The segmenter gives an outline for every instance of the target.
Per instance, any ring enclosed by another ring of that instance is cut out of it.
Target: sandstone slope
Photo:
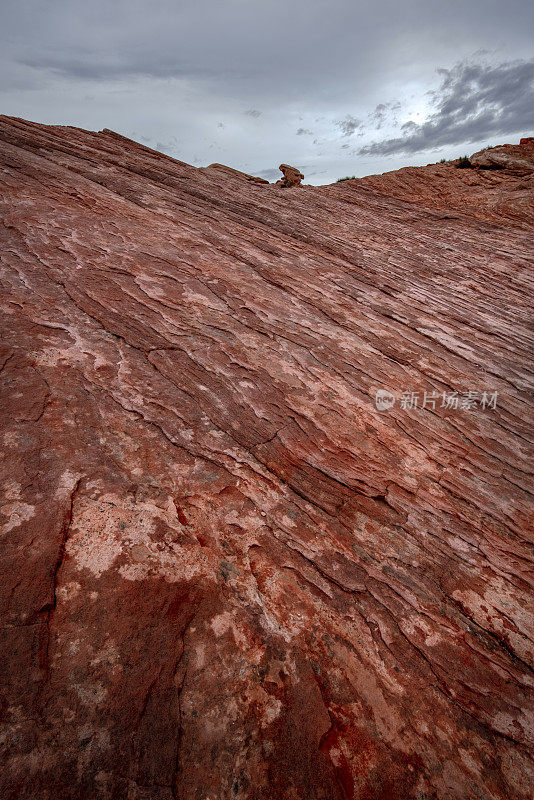
[[[505,170],[478,172],[439,165],[334,186],[279,189],[221,169],[196,169],[107,131],[96,133],[0,117],[1,242],[2,536],[2,797],[38,800],[93,798],[144,800],[329,799],[507,800],[529,797],[532,765],[532,422],[531,407],[532,179]],[[379,388],[397,395],[393,409],[379,412],[374,403]],[[477,402],[471,410],[442,405],[454,391]],[[417,393],[418,408],[402,408],[401,392]],[[496,396],[496,407],[481,408],[483,393]],[[424,392],[439,398],[421,409]]]
[[[376,193],[439,211],[448,219],[458,219],[458,212],[501,226],[506,225],[531,230],[534,225],[534,138],[524,138],[519,145],[505,145],[488,149],[475,154],[470,159],[475,169],[455,169],[455,162],[439,163],[422,167],[408,167],[381,175],[372,175],[356,180],[349,180],[323,188],[327,193],[349,201],[351,189],[357,185],[358,192],[364,188]]]

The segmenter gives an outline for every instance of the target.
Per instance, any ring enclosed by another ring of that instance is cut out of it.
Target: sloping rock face
[[[214,163],[205,168],[207,170],[217,170],[233,177],[237,177],[252,182],[262,184],[268,184],[269,181],[260,177],[250,175],[222,164]]]
[[[428,206],[412,181],[412,203],[388,196],[370,181],[288,193],[215,170],[198,170],[114,134],[44,126],[0,117],[2,370],[2,701],[1,798],[169,800],[295,798],[346,800],[528,798],[531,786],[532,703],[531,422],[528,388],[531,380],[531,238],[523,188],[514,193],[510,176],[488,171],[473,195],[470,170],[418,169],[415,179],[448,185]],[[505,207],[481,200],[485,192],[506,194]],[[394,174],[382,182],[399,188]]]
[[[507,225],[532,230],[534,223],[534,138],[524,138],[519,145],[505,145],[477,153],[470,157],[471,164],[481,169],[456,169],[452,163],[429,165],[425,167],[406,167],[395,172],[369,176],[353,181],[347,181],[324,188],[331,195],[349,201],[355,185],[359,194],[363,187],[377,193],[441,212],[449,219],[455,218],[461,221],[464,214],[500,226]]]

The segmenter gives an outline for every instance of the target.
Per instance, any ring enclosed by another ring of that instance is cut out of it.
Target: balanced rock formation
[[[532,222],[518,175],[482,170],[472,193],[473,170],[431,167],[285,195],[215,169],[197,169],[112,133],[39,125],[3,116],[0,120],[2,464],[0,478],[2,641],[0,796],[6,800],[264,800],[424,800],[527,800],[532,788],[532,467],[531,362]]]
[[[298,186],[300,186],[303,179],[304,179],[304,175],[296,168],[286,164],[282,164],[278,167],[282,172],[284,177],[276,183],[283,188],[288,188]]]

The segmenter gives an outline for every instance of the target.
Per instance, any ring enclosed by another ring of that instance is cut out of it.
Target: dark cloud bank
[[[282,162],[298,165],[310,181],[328,182],[347,174],[363,175],[426,162],[444,146],[447,158],[503,141],[534,133],[532,34],[534,14],[533,0],[447,0],[268,0],[31,0],[0,0],[0,112],[45,123],[74,125],[92,129],[111,128],[195,165],[217,161],[270,178],[280,176],[275,167]]]
[[[358,151],[360,155],[386,156],[398,153],[415,153],[448,145],[477,142],[532,130],[534,126],[534,60],[508,62],[493,66],[463,62],[450,69],[439,69],[438,73],[442,76],[442,83],[438,91],[431,93],[435,112],[422,124],[408,122],[403,125],[404,136],[386,139],[363,147]]]

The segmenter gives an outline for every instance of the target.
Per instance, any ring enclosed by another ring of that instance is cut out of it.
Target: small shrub
[[[472,168],[472,165],[467,155],[462,157],[461,156],[458,162],[457,167],[457,168],[461,169]]]
[[[352,176],[348,176],[339,178],[336,182],[341,182],[343,181],[356,179],[356,176],[354,175]]]
[[[442,163],[447,163],[447,159],[443,158],[442,158],[439,163],[444,164]]]

